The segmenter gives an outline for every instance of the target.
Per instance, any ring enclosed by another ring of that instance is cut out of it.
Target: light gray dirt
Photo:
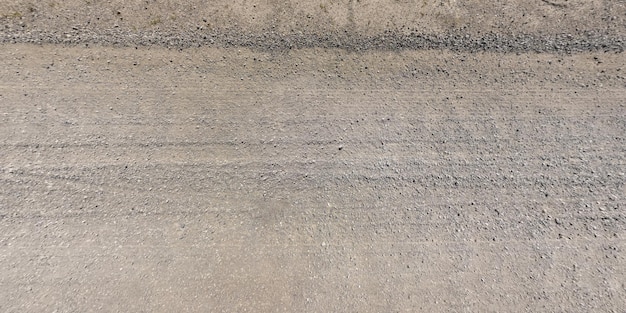
[[[410,46],[396,35],[403,47],[368,45],[368,40],[396,28],[359,24],[377,11],[372,9],[351,24],[340,24],[341,10],[312,16],[335,22],[301,26],[310,32],[298,38],[310,40],[313,33],[341,34],[319,25],[351,25],[353,42],[333,48],[331,41],[293,47],[273,41],[291,37],[285,33],[251,43],[196,41],[200,46],[160,43],[167,33],[192,41],[200,37],[176,28],[202,15],[202,10],[173,10],[179,17],[150,25],[152,15],[138,11],[135,19],[119,21],[120,37],[113,36],[100,24],[89,30],[99,35],[87,40],[57,41],[66,25],[83,23],[92,1],[30,4],[18,1],[2,3],[5,38],[0,48],[0,312],[245,312],[623,312],[626,305],[626,223],[625,200],[626,68],[623,47],[623,2],[577,1],[536,2],[527,12],[570,10],[620,16],[610,21],[591,15],[579,26],[573,17],[563,23],[563,34],[533,19],[537,29],[520,29],[542,45],[556,37],[575,47],[565,32],[607,44],[604,49],[585,42],[581,49],[532,49],[508,33],[512,28],[477,19],[455,1],[441,1],[475,30],[445,28],[434,3],[411,27],[434,22],[421,36],[488,38],[475,31],[482,26],[492,34],[498,48],[457,48],[446,42],[438,48]],[[97,9],[103,20],[132,12],[116,8],[121,1]],[[261,14],[262,22],[245,26],[241,41],[276,20]],[[137,42],[133,36],[162,23],[152,42]],[[47,34],[16,30],[21,20]],[[278,28],[303,19],[279,15]],[[378,3],[402,13],[402,2]],[[169,2],[153,10],[165,17]],[[501,48],[506,40],[520,44],[518,48]],[[311,9],[337,2],[313,3]],[[217,33],[231,37],[224,26]]]

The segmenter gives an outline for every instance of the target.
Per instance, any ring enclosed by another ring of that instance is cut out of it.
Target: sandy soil
[[[197,2],[84,1],[48,2],[3,1],[0,5],[0,208],[0,312],[177,312],[430,312],[623,312],[626,305],[626,225],[625,198],[626,70],[624,50],[624,2],[568,0],[491,3],[476,1],[358,1],[216,2],[209,8]]]

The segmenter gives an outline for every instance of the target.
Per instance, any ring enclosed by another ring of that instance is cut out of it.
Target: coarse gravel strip
[[[205,33],[192,31],[183,33],[152,32],[126,32],[114,29],[92,32],[73,29],[72,31],[60,34],[56,32],[36,31],[0,31],[0,43],[22,43],[78,45],[146,46],[164,46],[174,48],[207,47],[246,47],[266,51],[281,51],[308,48],[344,49],[350,51],[386,50],[392,51],[407,50],[422,50],[443,49],[460,52],[494,52],[517,53],[526,52],[549,53],[611,52],[621,53],[625,50],[626,38],[622,36],[611,36],[598,32],[590,32],[576,35],[562,34],[538,36],[534,34],[507,36],[496,33],[489,33],[478,37],[456,32],[444,34],[421,34],[415,31],[408,32],[389,31],[373,36],[358,34],[337,33],[321,34],[282,34],[271,32],[260,34],[246,34],[241,31],[232,31]]]

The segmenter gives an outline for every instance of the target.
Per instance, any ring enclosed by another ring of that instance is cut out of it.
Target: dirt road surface
[[[311,1],[215,3],[209,8],[197,2],[84,1],[48,2],[3,1],[0,5],[0,247],[0,312],[624,312],[626,305],[626,67],[624,1],[553,1],[490,3],[478,1]]]

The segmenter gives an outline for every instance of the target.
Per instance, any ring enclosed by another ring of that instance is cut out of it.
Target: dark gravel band
[[[27,31],[18,29],[0,30],[0,43],[26,43],[49,44],[84,45],[91,44],[121,46],[168,46],[176,48],[184,48],[204,46],[227,47],[245,47],[262,50],[283,50],[305,48],[335,48],[353,51],[384,50],[409,50],[442,49],[473,52],[483,51],[509,53],[524,52],[538,52],[571,53],[596,51],[611,52],[623,52],[626,40],[623,36],[614,36],[596,32],[587,32],[575,35],[567,34],[547,35],[525,34],[510,36],[494,33],[488,33],[480,36],[457,33],[449,33],[441,35],[424,34],[416,32],[387,31],[373,36],[347,32],[322,34],[309,34],[301,33],[281,34],[269,31],[261,34],[253,34],[235,30],[212,32],[193,31],[184,33],[174,33],[147,31],[129,32],[113,29],[96,32],[75,29],[65,32]]]

